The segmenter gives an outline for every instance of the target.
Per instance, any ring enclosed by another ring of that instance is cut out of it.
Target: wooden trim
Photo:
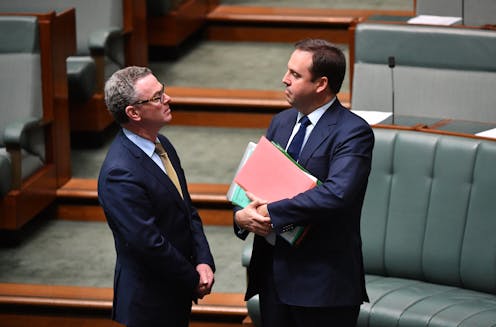
[[[109,288],[51,285],[32,284],[0,283],[0,306],[9,305],[36,307],[44,307],[70,309],[104,310],[110,311],[112,307],[113,289]],[[247,315],[247,311],[244,299],[244,295],[240,293],[215,293],[215,292],[200,300],[199,299],[198,304],[194,304],[192,308],[192,314],[197,315],[208,315],[239,316],[241,320]]]
[[[342,9],[320,8],[303,8],[281,7],[234,6],[226,5],[220,5],[206,16],[209,22],[225,21],[234,22],[244,22],[261,23],[268,22],[290,24],[299,24],[304,23],[315,24],[342,25],[347,26],[353,22],[356,18],[364,17],[368,17],[372,15],[382,15],[409,16],[413,15],[413,11],[387,10],[363,9]]]
[[[413,126],[409,126],[387,125],[378,124],[373,126],[373,128],[384,129],[408,130],[413,131],[440,135],[453,136],[472,139],[476,139],[485,140],[489,141],[496,142],[495,138],[484,137],[471,134],[441,130],[432,129],[423,125]]]
[[[57,190],[57,196],[59,199],[64,198],[92,199],[93,200],[97,199],[97,180],[95,179],[72,178],[63,186]],[[230,185],[220,184],[189,184],[188,187],[190,193],[193,200],[208,203],[224,203],[226,200],[225,196]]]
[[[106,221],[104,213],[98,202],[97,187],[97,179],[81,179],[73,178],[62,187],[57,190],[57,204],[55,208],[55,216],[59,219],[81,221]],[[204,225],[232,225],[232,204],[227,200],[226,195],[229,185],[221,184],[189,184],[188,188],[194,205],[198,210]]]

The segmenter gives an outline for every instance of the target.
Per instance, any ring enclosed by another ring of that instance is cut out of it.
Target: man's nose
[[[286,72],[284,76],[283,75],[282,83],[286,85],[287,87],[290,83],[289,78],[288,79],[289,72]]]

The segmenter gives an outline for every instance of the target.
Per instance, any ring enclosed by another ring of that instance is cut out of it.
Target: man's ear
[[[133,121],[137,121],[141,120],[141,117],[138,109],[134,106],[128,105],[125,109],[126,114],[129,118],[129,119]]]
[[[317,92],[319,93],[327,89],[328,87],[328,78],[326,76],[322,76],[316,81],[317,85]]]

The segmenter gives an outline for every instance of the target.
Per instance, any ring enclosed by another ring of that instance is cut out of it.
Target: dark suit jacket
[[[292,247],[279,236],[273,249],[273,260],[267,259],[266,253],[271,253],[270,245],[261,237],[255,236],[251,261],[248,269],[249,279],[246,299],[260,292],[262,276],[269,270],[266,265],[272,265],[275,285],[281,301],[286,304],[298,306],[328,307],[358,305],[368,300],[365,287],[360,231],[360,215],[370,170],[374,137],[371,128],[365,121],[342,106],[337,99],[325,113],[314,128],[299,157],[299,163],[324,183],[293,198],[270,203],[268,209],[276,233],[280,233],[289,227],[299,225],[311,225],[310,230],[298,247]],[[296,121],[297,109],[288,109],[275,116],[267,132],[267,138],[276,142],[285,148]],[[246,233],[237,236],[246,238]]]
[[[184,196],[183,200],[174,185],[165,173],[138,147],[133,143],[120,131],[110,148],[101,169],[98,184],[98,197],[114,237],[117,256],[114,282],[113,319],[127,325],[143,326],[172,325],[176,317],[180,320],[189,315],[192,300],[196,300],[194,292],[200,278],[195,268],[198,263],[208,263],[214,271],[214,262],[203,230],[202,223],[196,209],[192,205],[183,171],[177,154],[171,143],[163,136],[159,135],[159,139],[167,152],[179,178]]]

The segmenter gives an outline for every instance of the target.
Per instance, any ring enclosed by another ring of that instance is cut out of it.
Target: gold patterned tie
[[[175,186],[182,198],[183,198],[183,196],[181,188],[176,172],[173,167],[167,153],[163,147],[160,142],[156,142],[155,145],[155,151],[159,156],[165,168],[167,174]]]

